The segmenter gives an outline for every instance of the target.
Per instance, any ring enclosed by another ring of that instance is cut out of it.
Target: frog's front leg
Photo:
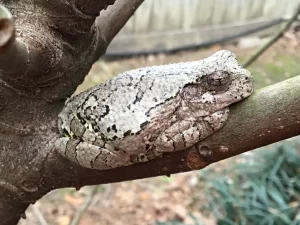
[[[224,110],[218,111],[207,116],[198,118],[192,117],[188,117],[183,120],[177,122],[167,129],[154,141],[155,149],[158,153],[167,152],[172,152],[182,150],[192,146],[198,142],[204,139],[215,132],[219,129],[222,128],[229,115],[229,109],[225,108]]]
[[[123,166],[127,166],[133,164],[133,163],[129,156],[123,152],[119,151],[111,150],[101,147],[85,142],[76,139],[72,139],[68,137],[63,137],[65,138],[60,138],[57,142],[56,147],[59,152],[64,155],[70,160],[75,163],[87,168],[97,169],[101,170],[105,170]]]

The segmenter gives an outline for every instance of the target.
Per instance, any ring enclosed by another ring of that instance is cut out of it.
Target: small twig
[[[75,3],[76,6],[83,12],[87,14],[91,14],[98,15],[101,10],[105,9],[110,5],[114,4],[115,0],[106,0],[102,1],[96,0],[76,0]]]
[[[93,203],[93,205],[100,205],[106,208],[109,208],[109,205],[110,201],[106,201],[111,198],[111,196],[115,193],[118,186],[118,184],[107,184],[106,187],[105,191],[97,198],[95,200]],[[91,212],[93,212],[98,215],[97,216],[98,220],[104,221],[105,220],[109,222],[111,224],[116,224],[116,221],[104,211],[95,210],[94,208],[91,208]]]
[[[112,42],[111,41],[117,34],[131,17],[139,6],[143,3],[144,0],[118,0],[120,1],[116,1],[114,5],[108,7],[108,9],[104,11],[101,11],[100,16],[97,18],[96,23],[100,29],[103,37],[106,41],[108,43]]]
[[[78,225],[82,217],[88,208],[91,204],[95,194],[97,193],[97,187],[99,186],[93,186],[90,191],[85,201],[80,207],[77,211],[75,215],[69,225]]]
[[[93,205],[95,205],[99,203],[100,201],[101,205],[105,204],[105,201],[109,199],[116,190],[117,186],[117,184],[107,184],[104,192],[99,197],[94,200]]]
[[[263,53],[271,46],[280,38],[284,35],[285,32],[289,29],[292,24],[298,17],[300,13],[300,3],[299,5],[293,16],[292,16],[281,30],[269,41],[259,49],[251,56],[246,61],[243,65],[243,67],[247,67],[249,66]]]
[[[41,225],[48,225],[48,224],[44,217],[39,209],[36,205],[32,205],[32,208],[33,212],[39,221]]]

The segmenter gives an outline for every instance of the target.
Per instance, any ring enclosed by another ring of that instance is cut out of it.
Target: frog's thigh
[[[187,118],[187,119],[180,121],[177,122],[163,132],[156,140],[154,144],[156,147],[156,151],[159,152],[171,152],[181,150],[186,148],[192,145],[198,141],[201,134],[201,128],[202,130],[201,124],[200,124],[193,118]]]
[[[204,139],[208,136],[215,132],[223,126],[228,117],[228,109],[224,109],[224,111],[219,111],[205,117],[201,117],[197,119],[193,118],[186,118],[185,120],[179,121],[174,124],[169,128],[164,131],[156,140],[154,144],[155,144],[157,152],[170,152],[182,150],[192,146],[198,142]]]
[[[121,154],[117,151],[110,151],[102,147],[91,144],[77,140],[66,138],[61,138],[60,140],[61,146],[58,148],[59,152],[66,156],[69,160],[82,166],[87,168],[91,168],[101,170],[105,170],[123,166],[131,165],[132,164],[126,155],[127,154]],[[65,150],[63,152],[62,150],[63,145]]]

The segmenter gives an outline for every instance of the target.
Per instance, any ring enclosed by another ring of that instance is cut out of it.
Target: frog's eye
[[[215,72],[210,74],[206,76],[206,85],[208,90],[215,91],[222,90],[228,86],[230,80],[230,76],[228,72],[224,71],[217,71]]]
[[[190,85],[187,85],[184,87],[183,94],[186,99],[191,99],[199,95],[199,91],[201,90],[198,85],[188,84]]]
[[[222,71],[217,71],[213,73],[208,75],[207,78],[207,84],[211,86],[221,86],[227,84],[229,81],[230,76],[228,72]]]

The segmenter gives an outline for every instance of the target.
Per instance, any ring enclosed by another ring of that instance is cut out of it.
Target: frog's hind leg
[[[192,146],[198,142],[204,139],[208,136],[212,134],[222,127],[227,119],[229,114],[229,109],[226,109],[216,112],[208,116],[198,118],[190,117],[184,119],[175,123],[167,129],[154,141],[155,149],[158,153],[179,151],[186,149]]]
[[[161,135],[157,136],[159,137],[154,141],[155,151],[159,153],[166,152],[172,152],[184,149],[190,146],[197,140],[199,140],[201,133],[202,128],[195,118],[186,118],[185,120],[179,121],[175,123],[170,127],[164,131]]]
[[[125,154],[121,152],[112,150],[108,150],[105,148],[77,140],[65,137],[60,139],[57,143],[57,147],[56,148],[60,153],[73,162],[87,168],[89,168],[101,170],[105,170],[123,166],[127,166],[132,164],[130,158]]]

